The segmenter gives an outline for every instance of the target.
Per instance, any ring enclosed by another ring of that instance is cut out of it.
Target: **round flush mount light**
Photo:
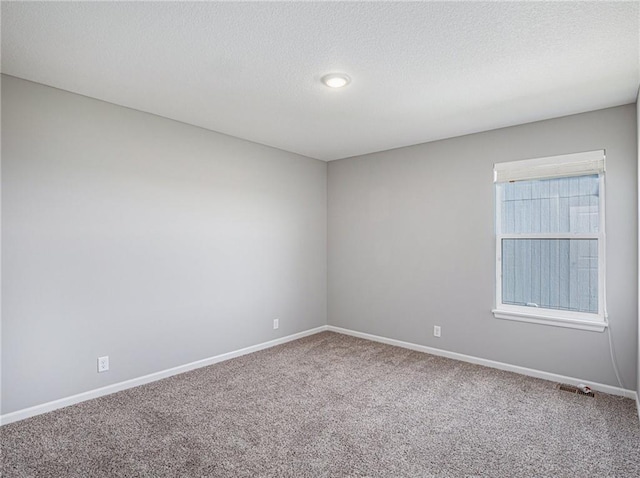
[[[321,78],[322,83],[331,88],[341,88],[346,86],[352,81],[348,75],[341,73],[332,73],[326,75]]]

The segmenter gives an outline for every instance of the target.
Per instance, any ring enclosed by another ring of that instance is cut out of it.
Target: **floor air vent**
[[[585,392],[581,390],[576,386],[564,384],[558,384],[557,388],[562,391],[590,397],[595,397],[594,393],[593,391]]]

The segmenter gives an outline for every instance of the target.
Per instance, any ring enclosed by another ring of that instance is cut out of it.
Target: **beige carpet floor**
[[[594,399],[557,390],[553,383],[328,332],[5,426],[1,428],[2,477],[494,477],[640,477],[640,427],[633,400],[598,393]]]

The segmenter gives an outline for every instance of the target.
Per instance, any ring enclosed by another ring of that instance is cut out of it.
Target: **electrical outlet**
[[[279,328],[279,319],[274,319],[273,322],[273,328],[274,330]]]
[[[441,327],[439,326],[434,326],[433,335],[436,337],[441,337]]]
[[[97,359],[98,365],[98,373],[105,372],[109,370],[109,357],[107,356],[102,356],[104,357],[100,357]]]

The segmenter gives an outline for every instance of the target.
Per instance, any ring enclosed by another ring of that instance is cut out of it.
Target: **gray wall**
[[[615,385],[605,334],[498,320],[489,313],[494,301],[493,162],[607,148],[608,306],[618,360],[626,388],[635,388],[638,353],[637,210],[637,122],[635,105],[620,107],[426,144],[329,163],[329,245],[327,241],[327,167],[325,163],[3,75],[2,80],[2,414],[326,324],[327,245],[329,250],[329,324],[491,359]],[[110,355],[111,371],[96,374],[96,357]],[[441,339],[432,337],[432,326],[443,326]],[[272,330],[272,319],[280,318],[280,330]]]
[[[368,333],[607,384],[617,385],[609,354],[607,334],[495,319],[491,313],[494,303],[495,264],[493,163],[598,149],[607,151],[606,207],[608,311],[619,365],[625,388],[635,389],[638,345],[637,203],[636,106],[629,105],[487,132],[331,162],[328,176],[329,324]],[[442,338],[433,337],[433,325],[442,325]]]
[[[6,76],[2,77],[2,297],[2,414],[233,350],[326,324],[326,163]],[[96,357],[109,354],[112,368],[108,373],[96,374]],[[280,318],[280,330],[272,330],[272,319]]]

